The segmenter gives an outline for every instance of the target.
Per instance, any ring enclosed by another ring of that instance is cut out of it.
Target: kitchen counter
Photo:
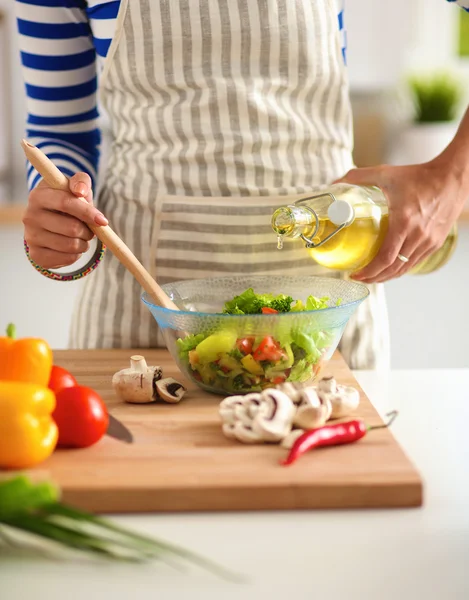
[[[228,584],[198,570],[183,575],[161,565],[125,565],[61,563],[22,557],[0,557],[0,588],[2,600],[46,600],[145,599],[230,600],[236,598],[266,600],[289,597],[296,600],[332,600],[346,598],[350,600],[416,600],[467,600],[469,595],[469,436],[469,370],[397,371],[382,374],[361,371],[354,375],[381,414],[395,408],[400,412],[392,431],[424,478],[425,488],[424,506],[420,509],[344,511],[161,515],[113,517],[121,523],[186,546],[248,576],[248,584]]]

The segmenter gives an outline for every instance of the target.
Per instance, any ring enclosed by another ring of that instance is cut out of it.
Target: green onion
[[[74,508],[59,501],[60,492],[58,488],[49,482],[33,483],[25,476],[17,476],[0,483],[0,544],[21,546],[21,542],[14,537],[15,531],[27,532],[39,539],[50,540],[67,548],[113,560],[140,562],[151,560],[163,560],[174,566],[180,567],[174,559],[191,562],[225,579],[240,582],[241,578],[210,561],[194,553],[166,542],[133,532],[101,517]]]

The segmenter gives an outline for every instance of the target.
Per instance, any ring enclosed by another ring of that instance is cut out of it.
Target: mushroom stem
[[[137,371],[141,373],[146,373],[148,368],[144,357],[140,355],[133,355],[130,360],[131,362],[131,366],[132,370]]]

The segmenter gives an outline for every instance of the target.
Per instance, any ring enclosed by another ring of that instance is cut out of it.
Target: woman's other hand
[[[61,191],[50,188],[45,181],[41,181],[36,188],[31,191],[29,195],[28,205],[23,218],[25,240],[29,247],[30,258],[41,267],[48,269],[55,269],[73,264],[89,249],[89,243],[94,235],[86,224],[104,226],[108,224],[107,219],[93,206],[92,183],[88,174],[82,172],[74,175],[70,180],[69,188],[70,192]]]
[[[372,262],[359,272],[353,274],[352,278],[367,283],[384,282],[403,275],[442,246],[454,223],[458,219],[468,195],[469,188],[466,174],[453,168],[441,155],[436,159],[427,163],[407,166],[382,166],[354,169],[348,172],[340,181],[358,185],[374,185],[380,187],[387,199],[389,210],[389,225],[386,237],[377,255]],[[398,255],[408,258],[408,263],[399,259]]]

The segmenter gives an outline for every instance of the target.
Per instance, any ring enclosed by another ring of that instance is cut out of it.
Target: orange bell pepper
[[[15,381],[0,381],[0,468],[11,469],[20,469],[32,467],[43,461],[53,453],[58,441],[58,428],[52,416],[56,404],[56,400],[54,392],[40,385]]]
[[[29,338],[15,339],[15,326],[9,325],[7,329],[7,337],[0,337],[0,381],[12,381],[36,384],[42,386],[47,387],[51,373],[53,362],[53,354],[51,349],[47,342],[41,339]]]

